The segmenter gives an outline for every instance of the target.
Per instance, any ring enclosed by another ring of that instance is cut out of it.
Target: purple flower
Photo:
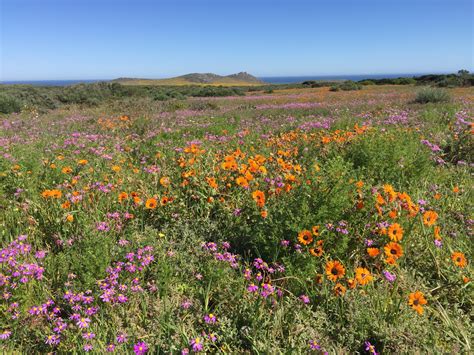
[[[321,347],[316,340],[311,340],[309,343],[310,349],[313,350],[320,350],[321,348]]]
[[[391,273],[388,271],[384,270],[383,272],[384,276],[385,277],[387,281],[392,282],[394,282],[396,279],[396,275]]]
[[[11,336],[12,332],[8,330],[4,330],[1,334],[0,332],[0,338],[1,340],[5,340],[9,338]]]
[[[93,339],[95,336],[95,334],[91,332],[86,332],[88,333],[83,333],[82,336],[84,339]]]
[[[288,247],[290,243],[288,240],[281,240],[280,243],[280,245],[284,247]]]
[[[305,304],[309,304],[310,302],[310,300],[308,296],[303,294],[304,295],[302,295],[298,298]]]
[[[216,323],[217,319],[215,315],[211,313],[209,314],[204,316],[204,319],[207,324],[212,324]]]
[[[87,352],[91,351],[93,348],[94,347],[90,344],[86,344],[83,346],[83,350]]]
[[[439,248],[443,247],[442,246],[442,241],[438,239],[435,239],[434,242],[435,246]]]
[[[50,335],[46,337],[45,343],[49,345],[55,345],[59,344],[60,340],[60,339],[59,335]]]
[[[247,291],[253,293],[253,292],[257,292],[258,288],[258,286],[256,286],[256,285],[252,283],[253,284],[251,284],[247,287]]]
[[[109,352],[114,352],[115,350],[115,345],[113,344],[109,344],[108,346],[107,344],[106,351]]]
[[[123,343],[127,342],[127,334],[123,333],[119,333],[116,338],[117,342],[119,343]]]
[[[89,318],[81,317],[76,323],[76,325],[80,328],[87,328],[89,326],[90,320]]]
[[[181,307],[184,309],[188,309],[192,306],[192,302],[188,300],[186,300],[182,302]]]
[[[144,342],[140,342],[134,345],[134,351],[136,355],[139,355],[146,354],[148,350],[148,347],[146,343]]]
[[[203,348],[203,344],[201,343],[201,339],[198,337],[197,337],[190,340],[190,346],[191,346],[193,351],[196,352],[198,352],[202,350]]]
[[[365,344],[365,350],[369,352],[371,354],[376,355],[379,353],[377,353],[374,345],[373,345],[368,341],[366,341]]]

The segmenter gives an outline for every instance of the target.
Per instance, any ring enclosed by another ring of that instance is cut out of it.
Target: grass
[[[415,104],[416,86],[368,86],[361,90],[332,92],[327,88],[275,89],[273,93],[253,92],[243,96],[175,99],[161,102],[147,97],[111,99],[91,107],[71,103],[45,112],[25,106],[20,113],[1,115],[0,148],[0,351],[27,353],[72,352],[165,353],[210,352],[229,353],[468,353],[472,351],[472,163],[473,88],[451,89],[452,101],[426,105]]]

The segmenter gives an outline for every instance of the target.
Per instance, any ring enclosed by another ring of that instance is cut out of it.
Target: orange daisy
[[[467,261],[465,256],[463,253],[459,252],[454,252],[451,256],[451,258],[455,265],[461,268],[463,268],[467,265]]]
[[[427,300],[424,297],[423,293],[419,291],[415,291],[417,292],[411,293],[409,294],[409,298],[408,303],[412,308],[414,310],[419,314],[421,315],[423,312],[423,306],[427,304]]]
[[[155,209],[157,206],[157,200],[154,198],[151,198],[147,199],[147,200],[145,204],[146,209]]]
[[[359,284],[364,285],[365,285],[372,281],[373,279],[373,277],[368,269],[360,267],[356,268],[356,274],[355,278]]]
[[[386,256],[389,257],[396,259],[400,258],[403,254],[403,250],[401,245],[397,243],[393,242],[391,242],[386,245],[385,244],[384,251]]]
[[[391,240],[395,242],[397,242],[401,240],[402,239],[404,230],[403,229],[398,223],[393,223],[393,224],[389,226],[387,232],[390,239]]]
[[[298,233],[298,240],[301,244],[306,245],[308,245],[312,243],[313,242],[313,238],[312,233],[308,230],[303,230]]]
[[[423,215],[423,223],[428,226],[431,226],[436,223],[438,216],[438,214],[434,211],[426,211]]]
[[[338,279],[343,277],[345,273],[345,269],[343,265],[338,261],[337,260],[335,261],[328,261],[326,265],[326,274],[329,280],[333,281],[334,282]]]

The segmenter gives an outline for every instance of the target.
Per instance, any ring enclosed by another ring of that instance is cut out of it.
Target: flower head
[[[138,343],[134,345],[134,353],[137,355],[139,355],[146,354],[148,350],[148,345],[144,342],[138,342]]]
[[[412,308],[414,310],[419,314],[421,315],[423,312],[423,306],[427,304],[427,301],[424,296],[422,292],[418,291],[409,294],[409,298],[408,303]]]
[[[336,260],[337,261],[328,261],[326,265],[326,274],[329,280],[334,282],[338,279],[343,277],[345,273],[345,269],[344,267],[340,262]]]

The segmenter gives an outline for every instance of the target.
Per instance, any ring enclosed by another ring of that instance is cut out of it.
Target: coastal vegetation
[[[441,90],[415,85],[384,85],[377,84],[348,83],[358,89],[331,91],[330,84],[319,88],[316,83],[232,87],[123,85],[115,82],[62,87],[1,86],[0,91],[0,222],[0,352],[5,353],[260,353],[472,353],[472,237],[473,229],[472,200],[474,89],[465,84]]]

